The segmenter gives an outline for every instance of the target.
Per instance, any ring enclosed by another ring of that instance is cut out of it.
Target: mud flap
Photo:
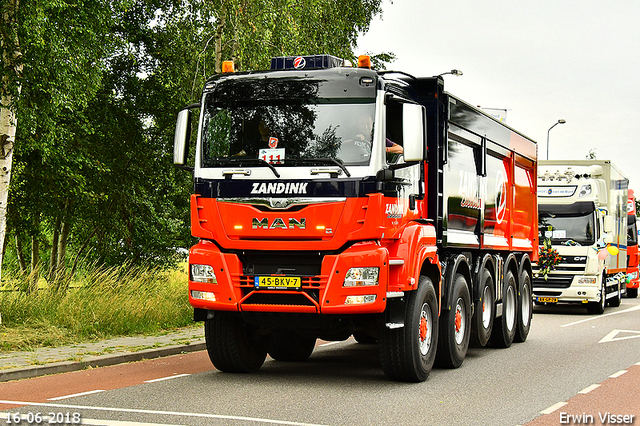
[[[402,328],[405,324],[406,306],[406,298],[404,295],[403,297],[395,298],[388,299],[387,303],[385,319],[385,326],[390,329],[398,328]]]

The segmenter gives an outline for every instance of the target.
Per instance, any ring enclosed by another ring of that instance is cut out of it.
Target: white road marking
[[[106,390],[93,390],[91,391],[83,392],[69,395],[52,398],[47,399],[50,401],[55,401],[74,397],[81,396],[103,392]]]
[[[593,384],[584,389],[579,392],[579,394],[586,394],[599,387],[601,385],[597,384]]]
[[[540,412],[542,414],[550,414],[557,410],[558,409],[568,404],[566,403],[568,402],[560,402],[555,404]]]
[[[602,343],[614,341],[626,340],[636,338],[640,338],[640,331],[625,330],[621,330],[615,329],[608,334],[597,343]],[[634,333],[638,335],[636,335],[619,337],[615,337],[621,333]]]
[[[628,371],[626,370],[622,370],[609,376],[611,378],[616,378],[626,373]]]
[[[609,314],[604,314],[588,318],[574,322],[562,325],[560,326],[562,327],[566,327],[582,323],[607,317],[608,316],[620,314],[638,310],[640,310],[640,304],[638,304],[631,308],[615,312],[607,313]]]
[[[187,417],[246,421],[260,423],[264,423],[295,426],[328,426],[326,425],[270,419],[239,416],[222,415],[199,413],[179,412],[156,410],[133,409],[117,407],[103,407],[85,406],[61,404],[44,403],[19,401],[0,400],[0,404],[12,405],[35,406],[50,407],[80,410],[87,410],[104,411],[120,413],[134,413],[178,416],[183,418]],[[130,423],[134,425],[137,423]]]
[[[144,381],[144,383],[151,383],[163,381],[181,377],[189,376],[191,374],[179,374],[177,375],[169,376],[161,378],[149,380]]]

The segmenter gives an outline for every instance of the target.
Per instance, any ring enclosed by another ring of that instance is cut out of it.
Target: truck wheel
[[[638,294],[638,288],[627,288],[627,298],[637,298]]]
[[[528,272],[526,270],[522,276],[522,281],[518,303],[519,307],[518,312],[516,333],[514,339],[515,342],[522,342],[526,341],[530,330],[533,308],[533,302],[531,284],[531,278]]]
[[[495,296],[494,284],[493,279],[488,269],[484,268],[480,280],[480,300],[476,301],[472,323],[471,341],[474,346],[483,347],[486,345],[491,335],[494,322]]]
[[[438,301],[432,281],[427,276],[421,276],[417,290],[410,292],[406,306],[404,327],[392,329],[384,328],[380,346],[380,357],[383,370],[387,378],[398,381],[419,382],[426,380],[432,368],[434,362],[438,337]]]
[[[454,279],[452,294],[452,298],[453,304],[451,309],[442,312],[441,317],[440,330],[440,341],[437,352],[437,361],[438,365],[448,368],[458,368],[463,362],[467,352],[470,340],[471,308],[470,295],[466,279],[463,275],[457,274]]]
[[[497,318],[494,327],[491,338],[492,344],[498,347],[506,348],[511,345],[515,337],[518,305],[516,283],[514,275],[512,271],[509,270],[505,272],[502,299],[503,310],[501,316]]]
[[[620,281],[618,279],[617,290],[617,296],[613,297],[614,298],[609,299],[609,306],[614,307],[619,307],[621,303],[622,293],[621,294],[622,289],[622,285]]]
[[[602,276],[601,281],[601,300],[598,302],[588,302],[587,309],[588,313],[592,314],[596,314],[598,315],[604,313],[606,304],[606,291],[604,283],[604,276]]]
[[[310,338],[301,336],[294,331],[281,329],[273,332],[271,338],[269,345],[268,352],[271,357],[278,361],[286,361],[297,362],[307,360],[315,348],[316,338]]]
[[[246,324],[237,313],[216,311],[214,317],[205,321],[205,337],[208,354],[211,361],[218,370],[226,372],[239,373],[245,373],[257,371],[263,365],[267,352],[267,341],[264,337],[257,335],[254,328]]]

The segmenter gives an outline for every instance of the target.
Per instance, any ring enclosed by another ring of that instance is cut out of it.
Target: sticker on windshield
[[[285,158],[285,148],[276,148],[274,149],[261,149],[259,152],[259,158],[271,164],[282,164],[282,162]]]
[[[567,231],[565,230],[553,230],[552,233],[552,238],[555,239],[562,239],[567,238]]]
[[[270,148],[277,148],[278,142],[278,138],[274,137],[270,137],[268,141],[268,144]]]

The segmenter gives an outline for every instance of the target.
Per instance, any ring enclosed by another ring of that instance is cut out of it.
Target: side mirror
[[[190,109],[185,109],[180,111],[178,115],[174,137],[174,152],[173,159],[174,165],[181,166],[186,165],[187,157],[189,150],[189,144],[191,125],[191,118],[192,114]]]
[[[425,118],[424,109],[421,105],[405,103],[403,106],[403,154],[405,162],[420,161],[424,160],[424,152]]]
[[[604,216],[604,232],[608,233],[612,233],[614,230],[614,219],[611,215],[608,215]]]

